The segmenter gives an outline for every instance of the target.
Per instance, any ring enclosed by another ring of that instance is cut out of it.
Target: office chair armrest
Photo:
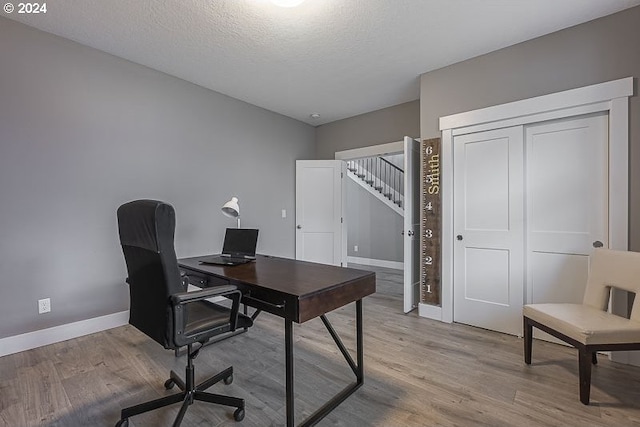
[[[237,321],[241,297],[242,295],[235,285],[220,286],[202,289],[197,291],[176,293],[171,296],[171,300],[176,328],[181,329],[183,324],[183,312],[180,308],[186,304],[207,299],[212,297],[223,296],[232,300],[232,306],[230,310],[229,325],[230,331],[235,331],[237,326]]]
[[[210,287],[195,291],[176,293],[171,296],[172,304],[175,305],[179,305],[214,297],[219,296],[228,296],[236,293],[240,294],[236,286],[230,285],[226,285],[224,286]],[[233,300],[233,296],[229,297]]]

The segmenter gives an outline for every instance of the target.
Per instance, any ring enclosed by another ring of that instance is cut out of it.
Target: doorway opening
[[[344,151],[336,153],[335,158],[347,162],[347,176],[345,181],[346,205],[347,261],[352,264],[363,265],[398,283],[398,290],[404,297],[403,311],[408,312],[417,307],[418,291],[418,270],[419,266],[417,257],[418,243],[417,237],[419,196],[418,187],[419,166],[418,151],[418,142],[411,138],[406,137],[403,141]]]

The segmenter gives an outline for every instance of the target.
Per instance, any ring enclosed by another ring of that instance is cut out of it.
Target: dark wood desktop
[[[198,286],[205,287],[231,284],[237,286],[243,294],[243,303],[259,310],[254,317],[262,310],[285,319],[286,417],[288,427],[294,427],[294,397],[293,322],[301,323],[319,316],[347,362],[356,376],[356,382],[348,386],[299,425],[312,427],[364,383],[363,359],[362,298],[375,292],[375,273],[366,271],[262,255],[258,255],[255,261],[243,265],[231,266],[208,265],[200,263],[206,256],[189,258],[179,260],[179,266],[189,277],[190,282]],[[356,302],[356,324],[357,362],[355,362],[326,317],[326,313],[353,302]]]

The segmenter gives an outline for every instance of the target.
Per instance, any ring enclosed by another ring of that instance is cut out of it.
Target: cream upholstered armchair
[[[612,287],[640,294],[640,253],[605,249],[596,249],[592,255],[588,280],[582,304],[549,303],[525,305],[523,309],[524,333],[524,358],[526,364],[531,364],[532,346],[532,334],[534,326],[577,348],[579,353],[580,401],[587,406],[590,398],[591,364],[597,364],[596,351],[607,351],[640,350],[640,296],[635,297],[631,313],[630,319],[607,312]]]

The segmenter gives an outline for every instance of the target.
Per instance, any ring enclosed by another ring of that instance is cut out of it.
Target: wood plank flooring
[[[578,400],[577,352],[571,348],[540,341],[534,341],[532,366],[526,366],[522,359],[522,339],[459,324],[444,324],[402,312],[402,278],[399,271],[379,268],[360,267],[377,271],[378,292],[364,300],[365,385],[318,424],[326,426],[640,426],[640,368],[613,363],[601,356],[592,378],[592,405],[584,406]],[[183,374],[185,356],[178,358],[129,325],[68,341],[0,358],[0,426],[113,426],[119,418],[120,408],[168,394],[162,386],[171,368]],[[205,348],[196,360],[196,377],[204,378],[230,365],[235,368],[234,383],[228,386],[217,384],[212,391],[246,398],[246,418],[240,424],[232,420],[232,410],[199,402],[189,407],[183,426],[284,426],[284,355],[283,320],[263,313],[249,332]],[[310,414],[328,398],[353,380],[351,372],[318,318],[302,325],[295,325],[296,415],[298,420]],[[329,314],[329,318],[349,349],[355,353],[354,303]],[[130,427],[171,425],[179,405],[130,418]]]

